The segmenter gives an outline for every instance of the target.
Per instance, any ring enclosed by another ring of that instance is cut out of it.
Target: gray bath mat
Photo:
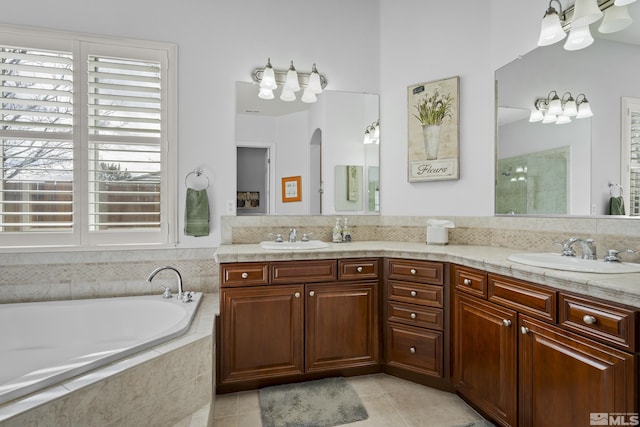
[[[357,394],[342,376],[301,383],[280,385],[261,389],[259,395],[262,423],[263,427],[330,427],[367,419],[368,415]]]

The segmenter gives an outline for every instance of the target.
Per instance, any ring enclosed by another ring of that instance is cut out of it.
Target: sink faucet
[[[290,242],[296,242],[297,236],[297,232],[295,228],[291,228],[289,231],[289,235],[288,240]]]
[[[184,292],[183,291],[182,277],[177,269],[171,266],[163,266],[157,268],[151,272],[147,279],[147,282],[151,283],[154,277],[160,272],[164,270],[169,270],[173,271],[176,275],[178,280],[178,300],[183,300],[186,302],[191,299],[189,294],[189,298],[183,299]]]
[[[590,259],[594,260],[597,259],[596,248],[593,239],[584,239],[577,237],[572,237],[563,243],[562,254],[564,256],[575,256],[575,250],[573,249],[573,245],[578,242],[581,246],[582,254],[582,259]]]

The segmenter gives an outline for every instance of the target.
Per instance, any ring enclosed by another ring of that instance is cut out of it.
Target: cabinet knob
[[[299,298],[301,296],[300,292],[295,292],[294,296],[295,298]]]
[[[410,293],[411,296],[413,297],[417,296],[417,292],[414,290],[413,289]]]
[[[315,292],[314,291],[310,291],[309,294],[309,296],[313,297],[315,294]]]
[[[415,269],[411,269],[410,272],[412,275],[416,275],[417,274],[417,270]]]
[[[507,319],[503,319],[502,322],[503,326],[507,327],[511,326],[512,323],[511,320]]]
[[[249,273],[243,272],[241,275],[241,276],[243,279],[247,279],[249,275],[247,274]]]
[[[415,354],[416,352],[416,347],[412,346],[413,347],[410,347],[409,351],[411,352],[409,353]]]
[[[528,327],[522,326],[521,329],[521,333],[524,335],[528,334],[530,332]]]
[[[463,280],[463,284],[468,286],[472,284],[472,283],[471,279],[466,278]]]
[[[359,265],[356,269],[358,273],[361,273],[363,270],[364,269],[360,266]]]
[[[417,314],[415,313],[411,313],[410,315],[411,319],[415,319],[417,318]]]
[[[583,322],[586,324],[591,325],[596,323],[597,321],[597,319],[593,316],[589,315],[585,315],[583,318]]]

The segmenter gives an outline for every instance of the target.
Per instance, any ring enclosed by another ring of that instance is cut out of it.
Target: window
[[[136,245],[169,244],[175,241],[175,185],[175,157],[168,154],[176,148],[176,113],[175,74],[168,66],[175,58],[175,45],[100,38],[53,32],[36,32],[15,27],[0,27],[0,247],[10,247]]]

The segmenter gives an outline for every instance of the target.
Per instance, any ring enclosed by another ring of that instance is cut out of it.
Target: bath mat
[[[357,394],[343,377],[335,377],[301,383],[281,385],[263,388],[259,392],[262,423],[263,427],[330,427],[367,419],[368,414]]]

